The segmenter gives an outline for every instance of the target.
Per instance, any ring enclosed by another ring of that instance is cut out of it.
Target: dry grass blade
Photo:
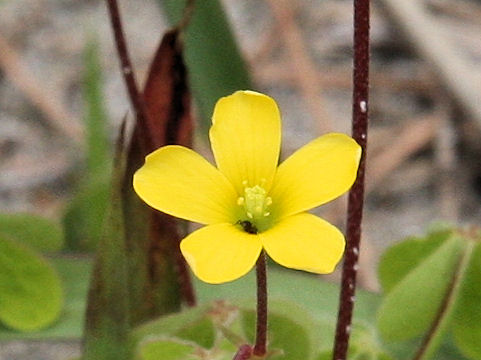
[[[439,117],[438,113],[426,115],[414,120],[409,121],[398,133],[394,141],[387,145],[384,150],[377,155],[371,157],[367,172],[368,172],[367,191],[369,192],[376,188],[382,180],[405,161],[413,154],[428,144],[434,137],[436,133],[436,122]]]
[[[446,40],[445,32],[424,10],[420,2],[415,0],[380,0],[385,12],[399,26],[406,36],[413,44],[417,51],[425,60],[431,64],[449,92],[466,113],[475,120],[481,130],[481,76],[473,71],[472,66],[465,58],[461,57],[455,47]]]
[[[293,7],[292,2],[284,0],[269,0],[268,3],[277,22],[279,30],[285,44],[290,60],[290,70],[294,77],[309,110],[313,116],[320,133],[325,133],[331,131],[332,127],[326,110],[325,101],[322,97],[322,90],[318,80],[318,73],[315,65],[309,57],[301,31],[295,20],[295,13]]]
[[[47,87],[43,87],[37,82],[35,78],[22,63],[20,58],[15,49],[10,46],[4,38],[0,35],[0,65],[5,73],[13,84],[24,93],[25,96],[42,111],[48,124],[60,133],[66,136],[75,143],[80,143],[83,139],[83,129],[79,123],[75,121],[73,116],[57,101],[57,97],[52,94],[48,93]]]

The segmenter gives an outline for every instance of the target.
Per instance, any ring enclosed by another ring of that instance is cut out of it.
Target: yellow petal
[[[182,253],[196,276],[204,282],[215,284],[222,283],[234,280],[246,274],[254,266],[262,248],[261,242],[258,235],[249,234],[230,224],[217,224],[204,227],[194,232],[188,236],[181,242],[180,246]]]
[[[320,137],[312,141],[294,153],[279,166],[270,195],[273,200],[272,210],[276,218],[281,218],[311,209],[327,202],[341,195],[349,189],[355,180],[361,154],[361,147],[351,138],[345,134],[331,133]]]
[[[259,234],[264,247],[269,256],[278,263],[286,267],[296,269],[322,274],[332,272],[342,256],[344,249],[345,243],[343,234],[334,226],[323,220],[311,214],[305,213],[301,213],[284,219],[273,227],[265,232]]]
[[[281,127],[279,110],[274,100],[268,96],[251,91],[238,91],[231,95],[220,99],[215,106],[210,133],[211,144],[218,168],[232,182],[239,194],[243,194],[244,188],[243,181],[247,180],[247,186],[252,187],[260,184],[266,191],[270,188],[278,161],[281,137]]]
[[[233,221],[237,196],[233,187],[221,173],[201,156],[188,148],[174,145],[160,148],[147,156],[145,164],[135,173],[133,181],[134,188],[138,195],[150,206],[161,211],[177,217],[205,224],[223,223]]]

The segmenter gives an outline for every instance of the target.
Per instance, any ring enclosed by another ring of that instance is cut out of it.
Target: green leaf
[[[109,201],[111,184],[107,177],[102,177],[90,183],[86,183],[80,186],[74,198],[70,203],[64,216],[63,221],[66,239],[66,244],[69,250],[79,251],[94,250],[102,234],[102,228],[105,218]]]
[[[364,322],[355,322],[353,325],[353,330],[350,339],[348,355],[348,360],[393,360],[393,358],[388,354],[379,341],[375,328],[371,324]],[[332,350],[328,349],[321,352],[316,358],[316,360],[332,360]]]
[[[62,248],[64,236],[62,228],[59,224],[46,218],[30,214],[20,213],[15,214],[0,214],[0,234],[9,238],[27,245],[40,251],[49,252],[59,251]]]
[[[0,241],[0,321],[9,328],[21,331],[34,331],[50,325],[59,317],[63,303],[63,295],[60,280],[57,274],[47,261],[26,247],[2,237]]]
[[[51,326],[32,332],[26,332],[22,333],[5,328],[0,327],[0,340],[35,339],[79,339],[82,333],[85,309],[85,302],[91,270],[91,263],[87,258],[59,257],[50,261],[60,276],[64,291],[65,300],[61,315]]]
[[[196,2],[192,18],[187,30],[185,41],[185,59],[189,74],[192,90],[203,122],[201,127],[206,131],[210,126],[212,113],[214,105],[220,97],[228,95],[238,90],[252,88],[251,81],[245,64],[236,43],[222,6],[218,0],[205,0]],[[159,3],[165,11],[172,25],[177,24],[181,18],[185,4],[185,0],[158,0]]]
[[[481,244],[478,240],[471,259],[462,288],[460,297],[454,318],[454,336],[455,342],[459,348],[468,358],[477,360],[481,359],[481,312],[480,308],[481,300]]]
[[[320,343],[319,332],[323,328],[317,328],[311,317],[303,309],[296,305],[285,301],[270,301],[269,306],[268,329],[269,351],[278,351],[279,355],[273,357],[277,359],[300,360],[307,360],[312,358]],[[242,309],[241,312],[243,330],[251,344],[254,343],[255,328],[256,320],[256,313],[251,304],[251,309]]]
[[[411,237],[389,248],[381,257],[378,270],[379,276],[379,280],[385,294],[389,293],[395,285],[399,282],[413,269],[440,246],[451,234],[452,230],[446,229],[435,231],[424,237]]]
[[[138,353],[136,359],[141,360],[174,360],[193,359],[188,355],[193,355],[198,348],[192,343],[173,338],[161,338],[159,339],[151,339],[140,344]]]
[[[84,349],[83,360],[128,360],[128,347],[127,340],[130,327],[130,320],[128,296],[127,253],[125,235],[123,206],[121,191],[125,168],[124,136],[125,122],[121,128],[115,156],[111,190],[111,196],[109,202],[109,211],[98,246],[88,297],[84,337]]]
[[[339,285],[324,281],[318,276],[299,271],[295,271],[278,267],[270,269],[268,273],[269,299],[277,299],[290,300],[303,308],[313,316],[315,320],[321,320],[336,321],[339,297]],[[208,302],[220,299],[248,299],[252,302],[252,297],[256,292],[255,270],[233,282],[217,285],[210,285],[195,278],[195,283],[200,302]],[[370,321],[374,320],[379,302],[379,296],[359,289],[356,295],[356,318]]]
[[[104,105],[104,99],[102,91],[103,78],[102,69],[100,62],[97,39],[91,34],[83,53],[85,67],[83,89],[86,113],[85,115],[87,150],[86,158],[87,162],[87,170],[88,182],[90,183],[110,172],[111,166],[111,160],[110,142],[108,130],[108,119],[107,112]]]
[[[112,167],[110,144],[108,129],[108,119],[104,104],[104,100],[102,92],[102,73],[97,42],[94,38],[91,38],[85,48],[83,56],[85,65],[83,91],[85,106],[85,114],[84,118],[86,131],[86,176],[82,173],[82,179],[79,183],[75,196],[68,207],[63,219],[68,249],[77,251],[94,250],[101,236],[103,223],[105,218],[110,191],[110,171]]]
[[[409,272],[384,298],[378,313],[378,327],[381,334],[386,340],[405,340],[422,334],[427,331],[433,322],[451,283],[464,248],[465,242],[457,236],[452,236]]]

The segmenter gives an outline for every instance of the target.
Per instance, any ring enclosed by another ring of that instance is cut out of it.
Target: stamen
[[[257,229],[261,229],[265,228],[268,221],[267,217],[271,215],[270,207],[273,202],[272,198],[268,196],[264,187],[260,185],[256,185],[251,187],[245,187],[243,196],[237,197],[237,204],[243,207],[244,212],[239,221],[246,221],[252,224]],[[262,184],[266,183],[266,179],[261,179]],[[242,183],[247,185],[247,179]],[[247,231],[245,227],[243,229]]]
[[[245,188],[246,186],[247,188],[248,182],[247,180],[243,180],[242,183],[242,184]]]

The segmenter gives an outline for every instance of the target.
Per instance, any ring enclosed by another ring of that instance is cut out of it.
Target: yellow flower
[[[306,211],[332,200],[347,191],[354,182],[361,154],[361,148],[353,139],[343,134],[331,133],[317,138],[300,149],[278,166],[281,138],[281,126],[279,110],[274,100],[268,96],[251,91],[240,91],[220,99],[216,104],[209,134],[217,168],[190,149],[175,145],[162,147],[148,155],[145,164],[135,173],[133,182],[136,193],[148,204],[154,208],[174,216],[207,225],[187,236],[180,244],[182,253],[197,277],[208,283],[221,283],[234,280],[246,274],[254,265],[263,248],[275,262],[287,267],[317,273],[328,273],[333,271],[344,250],[344,236],[336,227]]]

